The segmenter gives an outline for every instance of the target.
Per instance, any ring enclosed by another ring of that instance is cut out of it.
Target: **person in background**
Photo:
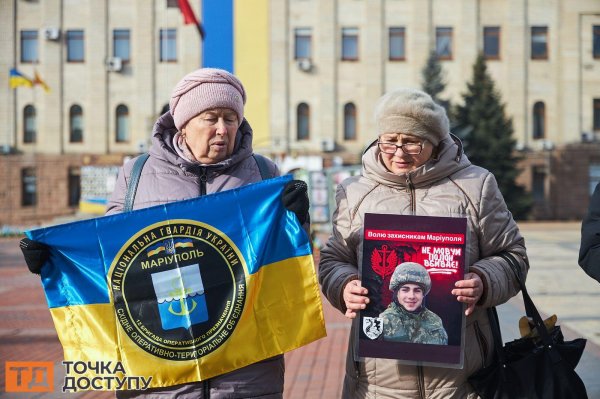
[[[600,185],[598,183],[590,200],[588,211],[582,222],[581,233],[581,243],[578,262],[585,272],[591,277],[600,282]]]
[[[492,173],[471,163],[463,152],[460,140],[449,133],[449,122],[444,108],[436,104],[429,95],[419,90],[399,89],[382,96],[376,106],[375,115],[377,136],[362,155],[362,175],[346,179],[337,189],[332,235],[322,250],[318,272],[323,293],[332,305],[350,319],[356,318],[357,312],[369,306],[369,292],[360,284],[358,267],[362,262],[364,217],[367,213],[438,216],[463,215],[469,221],[466,258],[471,265],[464,279],[456,282],[451,294],[466,305],[465,357],[463,369],[455,369],[398,364],[396,360],[368,358],[357,362],[354,355],[357,323],[353,323],[349,342],[343,391],[343,398],[404,397],[475,398],[476,394],[466,379],[474,372],[491,363],[493,351],[492,336],[486,309],[503,303],[518,293],[516,277],[509,265],[496,253],[509,252],[517,259],[524,277],[527,273],[528,265],[524,240],[505,203]]]
[[[424,301],[431,288],[431,279],[426,268],[417,262],[405,262],[398,265],[395,269],[390,280],[389,289],[393,292],[392,301],[384,311],[379,315],[383,323],[383,340],[399,342],[444,345],[448,345],[448,337],[441,318],[425,306]]]
[[[245,90],[238,78],[225,70],[205,68],[188,73],[175,87],[170,98],[170,110],[158,118],[154,126],[150,155],[143,168],[137,188],[133,210],[224,191],[260,181],[262,177],[256,160],[253,156],[252,142],[253,134],[251,127],[244,117]],[[117,398],[266,398],[282,398],[284,383],[284,356],[280,355],[201,382],[151,389],[144,391],[117,391]],[[309,222],[309,203],[306,183],[294,179],[286,185],[282,194],[282,201],[285,207],[295,213],[299,221],[306,229]],[[115,189],[109,201],[107,216],[123,212],[130,175],[136,158],[123,165],[119,173]],[[48,257],[48,248],[40,243],[25,239],[20,243],[26,262],[32,272],[39,273]],[[265,159],[270,177],[279,176],[279,171],[275,164],[269,160]],[[222,217],[228,217],[226,210]]]

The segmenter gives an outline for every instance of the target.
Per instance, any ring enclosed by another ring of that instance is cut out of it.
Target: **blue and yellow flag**
[[[11,68],[9,74],[9,85],[11,89],[13,89],[19,86],[33,87],[33,81],[20,72],[15,68]]]
[[[26,235],[51,247],[51,257],[42,270],[42,281],[48,303],[67,361],[100,362],[121,362],[127,376],[152,377],[151,387],[167,386],[208,379],[299,347],[325,336],[324,321],[309,239],[294,214],[281,205],[282,188],[292,177],[286,176],[207,196],[130,212],[28,231]]]
[[[202,67],[221,68],[233,73],[243,82],[248,100],[244,108],[244,113],[249,121],[251,119],[254,133],[254,144],[271,142],[271,125],[270,121],[271,109],[271,67],[269,62],[272,53],[271,44],[270,20],[272,12],[271,1],[267,0],[201,0],[201,23],[206,34],[203,41],[202,60]]]

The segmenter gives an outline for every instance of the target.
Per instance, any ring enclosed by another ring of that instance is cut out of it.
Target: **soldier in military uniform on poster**
[[[405,262],[398,265],[393,272],[389,287],[393,294],[391,303],[379,316],[383,323],[383,330],[382,339],[388,341],[444,345],[448,345],[448,336],[440,317],[425,306],[425,299],[431,288],[431,279],[425,267],[418,263],[412,262]]]

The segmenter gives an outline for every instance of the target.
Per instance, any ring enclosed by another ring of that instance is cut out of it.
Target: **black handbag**
[[[587,399],[587,392],[582,380],[574,370],[580,360],[587,341],[581,338],[565,342],[559,325],[548,331],[527,291],[517,263],[511,254],[503,253],[498,255],[506,260],[517,277],[522,292],[527,316],[532,319],[538,336],[518,339],[503,345],[500,330],[497,312],[495,308],[488,309],[495,350],[495,356],[491,365],[476,372],[468,379],[478,395],[485,399],[515,399],[519,398],[536,399],[556,399],[560,398]]]

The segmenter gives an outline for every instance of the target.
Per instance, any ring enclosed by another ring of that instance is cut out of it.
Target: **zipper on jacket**
[[[206,191],[207,173],[207,168],[201,166],[200,171],[200,177],[199,175],[200,183],[200,195],[202,196],[206,195]]]
[[[416,202],[414,186],[411,181],[410,179],[410,175],[408,175],[407,174],[406,183],[410,198],[410,205],[411,213],[414,215],[416,212]]]
[[[203,399],[209,399],[210,397],[210,380],[207,380],[203,382]]]
[[[419,393],[419,397],[424,399],[427,397],[425,396],[424,379],[423,366],[417,366],[417,382]]]

